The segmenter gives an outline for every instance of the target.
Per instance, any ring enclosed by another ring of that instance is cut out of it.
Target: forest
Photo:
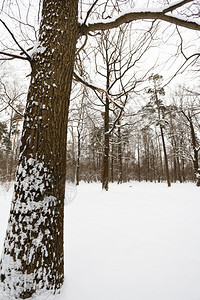
[[[177,44],[169,47],[165,59],[169,61],[169,66],[164,67],[165,62],[156,64],[155,60],[162,59],[162,50],[160,36],[163,30],[160,24],[150,29],[152,35],[149,39],[149,33],[145,35],[139,31],[134,39],[130,36],[134,29],[132,24],[123,26],[113,31],[107,30],[88,42],[78,54],[75,66],[74,79],[70,104],[68,126],[67,156],[66,179],[78,185],[81,180],[88,182],[101,181],[103,188],[108,189],[108,182],[126,182],[132,180],[158,182],[166,181],[169,187],[171,182],[179,182],[192,181],[198,184],[199,152],[200,148],[199,133],[200,123],[199,118],[200,110],[198,76],[199,53],[193,53],[188,57],[183,51],[183,41],[177,27],[177,33],[167,37]],[[1,126],[1,166],[0,181],[14,180],[19,154],[20,140],[28,79],[25,78],[24,84],[12,77],[12,73],[6,73],[5,60],[2,64],[1,81],[1,113],[2,117]],[[145,67],[145,63],[156,46],[155,59]],[[101,88],[92,83],[91,77],[102,83]],[[190,47],[192,52],[194,45],[199,46],[195,39]],[[181,61],[182,65],[172,66],[177,60]],[[137,71],[142,65],[145,72]],[[92,63],[89,55],[95,59]],[[151,23],[144,26],[150,27]],[[171,68],[171,72],[165,70]],[[88,68],[92,69],[90,74]]]
[[[64,212],[65,182],[72,182],[77,186],[82,182],[101,182],[102,190],[109,191],[110,183],[145,182],[165,183],[170,188],[172,183],[192,182],[196,186],[200,187],[200,97],[199,74],[199,24],[200,6],[197,0],[166,1],[96,0],[35,1],[29,0],[25,4],[17,0],[11,1],[5,0],[1,2],[0,19],[1,32],[0,43],[0,115],[0,179],[2,183],[15,181],[14,192],[0,266],[0,277],[3,289],[16,299],[27,299],[43,289],[57,293],[64,282]]]
[[[197,182],[199,163],[199,152],[200,148],[199,135],[200,123],[199,119],[200,109],[198,86],[194,91],[189,87],[178,85],[176,90],[170,94],[170,101],[166,99],[164,90],[154,85],[153,77],[157,77],[154,83],[162,85],[162,76],[156,74],[148,78],[145,83],[150,87],[137,96],[133,92],[129,93],[129,102],[122,112],[113,102],[109,104],[109,177],[108,181],[121,183],[133,180],[161,182],[165,181],[182,183],[188,181]],[[87,182],[102,181],[105,129],[104,125],[105,107],[103,100],[84,91],[74,89],[74,93],[80,93],[79,97],[74,97],[69,113],[66,179],[78,185],[81,180]],[[17,90],[9,91],[9,96],[2,85],[2,108],[7,111],[6,119],[0,123],[1,129],[1,182],[14,180],[19,153],[20,135],[23,119],[23,93]],[[166,170],[166,161],[168,165],[168,174]],[[165,152],[163,145],[164,138]]]

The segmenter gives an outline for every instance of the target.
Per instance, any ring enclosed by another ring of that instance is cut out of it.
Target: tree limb
[[[94,23],[91,23],[87,25],[85,23],[82,32],[83,34],[87,34],[90,31],[105,30],[112,29],[118,27],[123,24],[138,20],[161,20],[183,27],[194,30],[200,31],[200,24],[197,23],[192,21],[188,21],[177,16],[167,14],[182,6],[187,3],[194,1],[192,0],[183,0],[185,1],[180,1],[179,3],[169,6],[165,9],[157,10],[153,9],[137,11],[133,11],[119,15],[119,16],[110,20],[100,20]]]

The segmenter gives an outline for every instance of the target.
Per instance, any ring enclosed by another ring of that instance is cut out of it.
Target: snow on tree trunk
[[[19,299],[25,299],[42,290],[50,290],[54,293],[59,290],[62,285],[64,277],[63,230],[66,161],[66,141],[68,112],[75,53],[76,44],[79,28],[77,18],[78,0],[54,1],[43,0],[42,18],[39,39],[32,54],[32,70],[30,86],[28,94],[22,136],[20,153],[13,198],[4,246],[0,264],[0,278],[4,288],[10,296]]]

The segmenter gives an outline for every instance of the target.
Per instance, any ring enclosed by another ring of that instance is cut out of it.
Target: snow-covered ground
[[[78,189],[77,194],[73,202],[65,207],[65,270],[66,276],[65,284],[60,295],[56,296],[54,300],[170,300],[200,300],[200,189],[191,183],[183,184],[173,184],[171,188],[167,188],[166,184],[142,183],[131,182],[123,185],[111,184],[109,192],[101,191],[101,185],[81,183]],[[0,248],[2,248],[7,222],[12,191],[0,186]],[[50,299],[43,296],[36,300]],[[0,290],[0,299],[5,300],[2,295]]]

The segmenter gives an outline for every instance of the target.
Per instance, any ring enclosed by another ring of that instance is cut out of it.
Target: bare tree
[[[0,111],[2,122],[2,126],[3,124],[2,130],[6,128],[8,135],[9,147],[6,147],[7,149],[1,160],[1,169],[3,175],[2,180],[13,180],[15,167],[17,163],[18,157],[18,151],[20,132],[19,128],[21,127],[23,118],[23,113],[24,109],[23,102],[25,96],[25,92],[23,92],[19,84],[15,82],[6,82],[3,77],[0,80]]]
[[[179,87],[179,91],[177,95],[176,96],[176,103],[178,104],[176,107],[176,111],[178,112],[180,120],[178,121],[186,124],[186,128],[188,128],[188,139],[190,146],[191,144],[192,151],[187,154],[186,150],[184,155],[189,157],[188,158],[192,159],[194,171],[194,175],[197,181],[197,186],[199,186],[200,185],[199,180],[199,160],[200,142],[199,138],[200,126],[200,121],[199,117],[200,113],[199,104],[199,96],[198,92],[187,90],[187,89],[183,87]],[[179,105],[178,103],[179,100]]]

